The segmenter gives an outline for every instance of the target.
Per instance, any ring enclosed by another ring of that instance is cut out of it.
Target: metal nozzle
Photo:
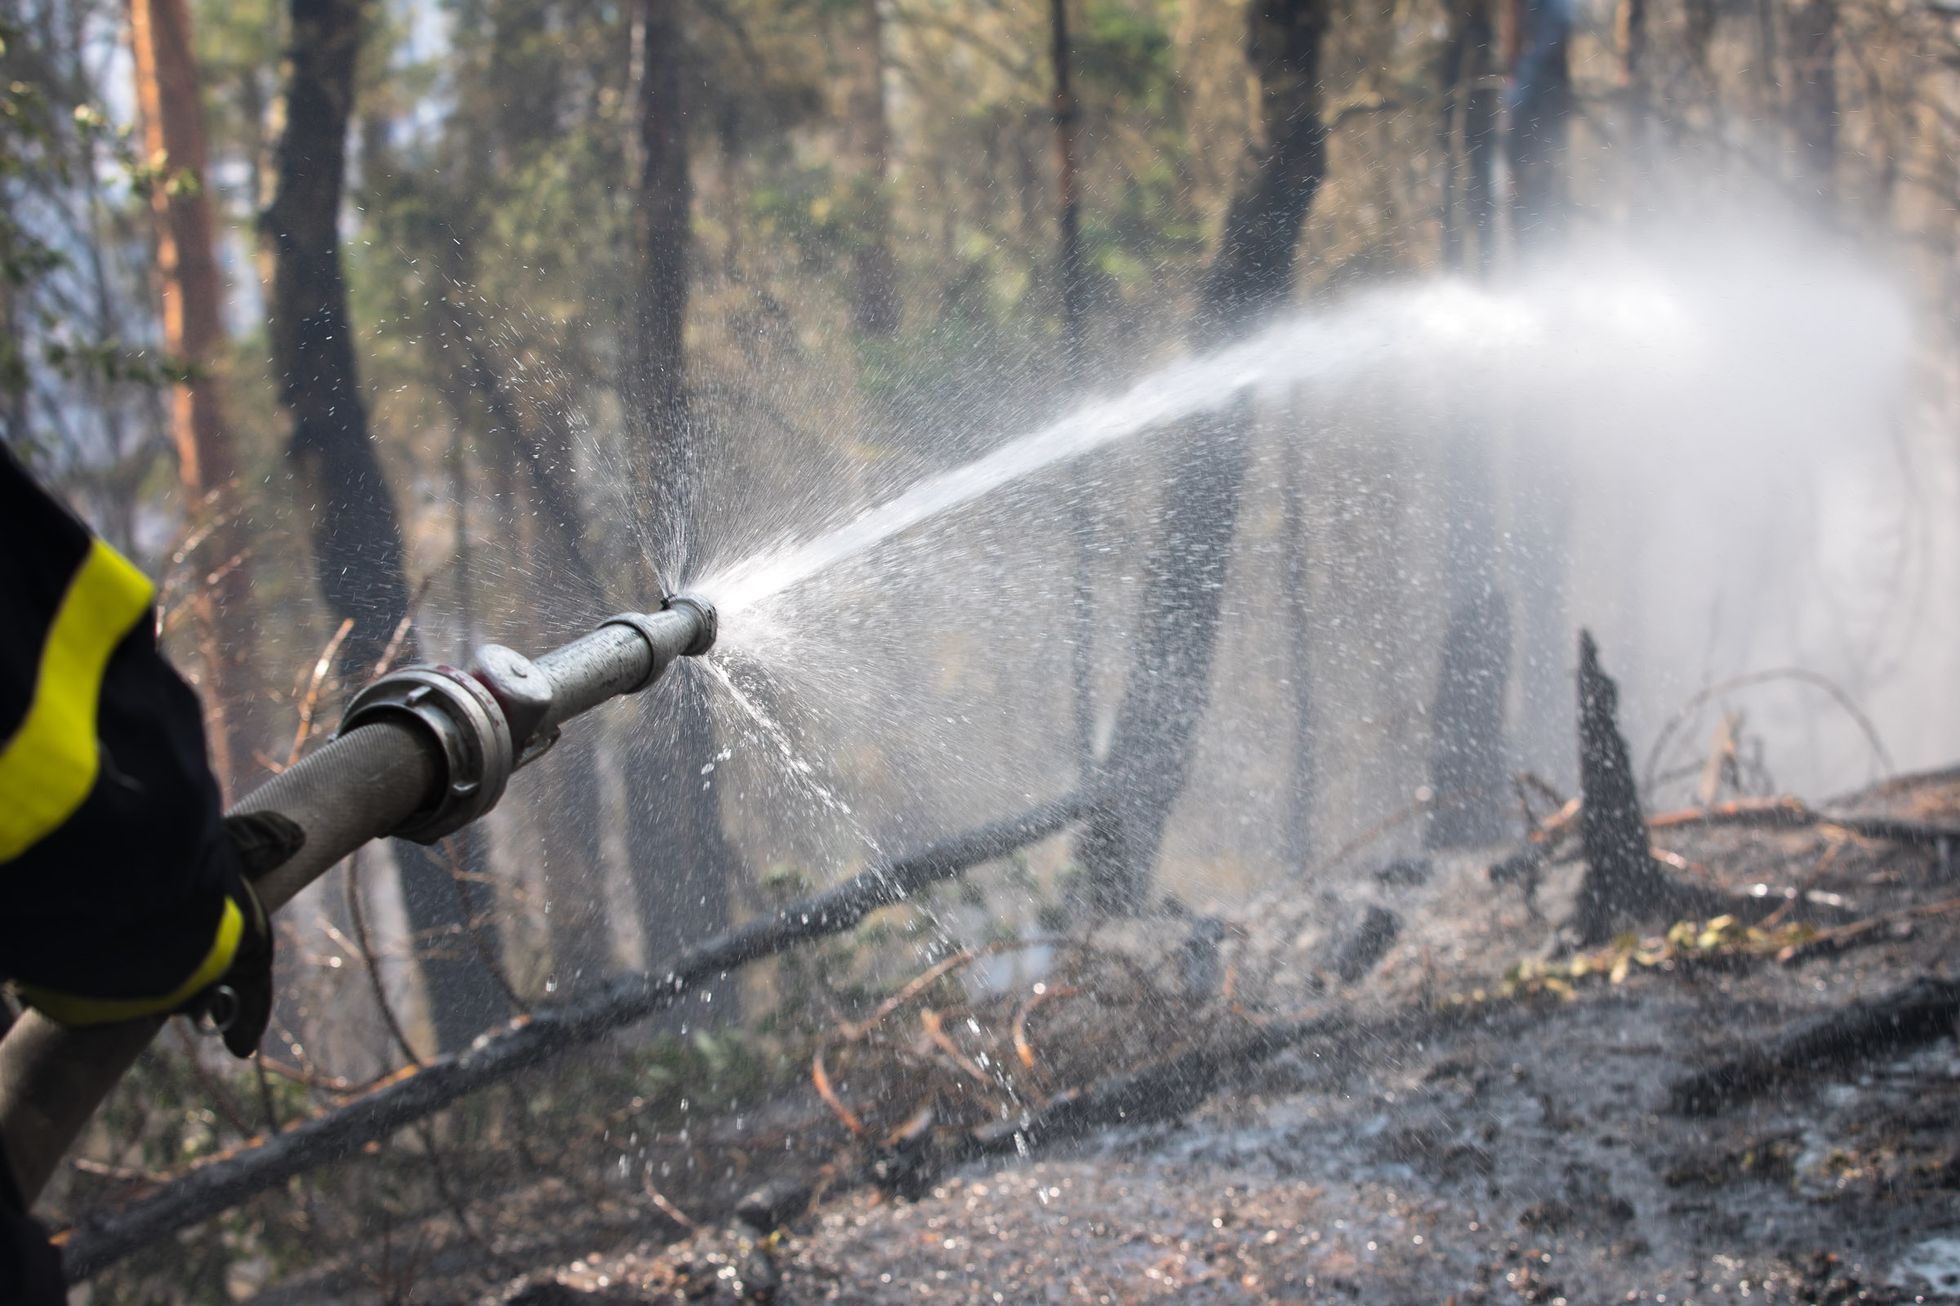
[[[683,656],[700,656],[711,650],[718,636],[718,615],[712,604],[697,594],[683,592],[669,596],[662,606],[666,609],[684,609],[696,619],[698,630],[697,637],[682,650]]]

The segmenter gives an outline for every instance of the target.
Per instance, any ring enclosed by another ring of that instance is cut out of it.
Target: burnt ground
[[[1685,1076],[1920,977],[1960,978],[1960,848],[1864,836],[1828,822],[1658,827],[1654,837],[1681,877],[1780,911],[1755,932],[1720,921],[1572,957],[1556,934],[1581,868],[1553,864],[1532,908],[1514,886],[1492,887],[1485,858],[1343,870],[1337,888],[1288,887],[1218,918],[1166,917],[1109,931],[1058,960],[1038,1001],[1026,987],[954,1012],[928,988],[883,1016],[903,1036],[838,1038],[827,1053],[833,1110],[805,1087],[742,1123],[702,1122],[748,1158],[677,1190],[702,1227],[688,1235],[644,1200],[599,1202],[560,1184],[527,1192],[529,1238],[502,1240],[493,1261],[459,1240],[409,1295],[418,1300],[629,1302],[682,1299],[901,1302],[1354,1300],[1371,1302],[1846,1301],[1960,1300],[1960,1060],[1950,1024],[1907,1048],[1854,1048],[1700,1114],[1685,1114],[1671,1088]],[[1960,772],[1897,781],[1821,810],[1960,826]],[[1128,1072],[1187,1091],[1171,1115],[1094,1087]],[[1354,954],[1386,910],[1399,927],[1372,968]],[[737,1214],[741,1193],[769,1182],[791,1194]],[[976,1128],[1005,1156],[974,1158]],[[1080,1129],[1058,1105],[1073,1090]]]

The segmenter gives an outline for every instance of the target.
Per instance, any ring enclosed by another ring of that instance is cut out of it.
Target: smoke
[[[1517,610],[1511,762],[1555,777],[1571,770],[1571,657],[1577,627],[1592,627],[1625,691],[1625,719],[1638,758],[1679,705],[1700,689],[1749,672],[1803,667],[1869,710],[1900,764],[1938,761],[1956,736],[1940,621],[1923,596],[1953,579],[1929,529],[1928,453],[1910,426],[1915,339],[1908,302],[1874,261],[1835,241],[1763,221],[1573,244],[1509,281],[1428,280],[1372,288],[1296,311],[1221,355],[1169,361],[1132,384],[973,450],[974,412],[911,429],[899,454],[875,462],[774,468],[782,494],[708,491],[723,508],[697,550],[708,586],[742,596],[723,624],[728,672],[750,701],[723,714],[731,752],[718,776],[745,808],[786,804],[797,845],[834,856],[875,838],[922,838],[1072,786],[1066,645],[1078,557],[1092,560],[1098,708],[1104,727],[1121,694],[1157,497],[1212,456],[1176,419],[1249,393],[1261,415],[1210,712],[1166,862],[1217,884],[1270,869],[1294,758],[1283,586],[1290,540],[1280,499],[1289,474],[1308,487],[1317,766],[1324,774],[1321,827],[1339,835],[1404,802],[1420,782],[1438,636],[1452,601],[1452,520],[1486,519],[1493,538],[1488,570]],[[1776,784],[1817,794],[1872,778],[1875,753],[1859,723],[1808,682],[1763,684],[1738,701]],[[1676,728],[1682,763],[1706,735],[1702,719]]]

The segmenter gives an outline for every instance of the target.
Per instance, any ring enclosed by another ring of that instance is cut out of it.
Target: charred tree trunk
[[[1496,264],[1498,198],[1495,172],[1499,141],[1500,98],[1496,83],[1495,37],[1487,3],[1474,7],[1468,25],[1468,71],[1464,101],[1465,212],[1476,238],[1477,268],[1487,276]]]
[[[848,118],[854,153],[858,156],[860,193],[853,252],[853,321],[858,334],[867,339],[888,339],[898,332],[901,316],[887,190],[890,161],[890,135],[885,86],[885,0],[860,0],[859,66],[849,99]]]
[[[1684,41],[1690,61],[1700,75],[1709,76],[1711,49],[1720,14],[1717,0],[1689,0],[1686,6]]]
[[[361,0],[292,0],[293,41],[275,195],[261,221],[276,258],[272,306],[273,348],[281,379],[281,397],[295,419],[288,454],[303,476],[310,499],[316,571],[328,607],[336,618],[352,618],[356,624],[342,647],[342,668],[355,684],[373,670],[408,605],[403,536],[392,498],[368,430],[365,403],[357,379],[337,233],[363,7]]]
[[[1506,763],[1504,712],[1510,670],[1511,626],[1508,603],[1500,592],[1490,588],[1454,608],[1445,634],[1437,695],[1432,708],[1432,742],[1430,781],[1434,802],[1425,830],[1425,846],[1434,849],[1484,846],[1502,839],[1508,830],[1502,805]]]
[[[1617,725],[1617,685],[1600,668],[1597,647],[1589,632],[1581,631],[1577,685],[1579,752],[1582,801],[1580,812],[1581,839],[1587,866],[1580,888],[1572,924],[1583,947],[1608,941],[1622,921],[1644,919],[1668,910],[1676,901],[1675,889],[1652,856],[1646,827],[1625,742]]]
[[[1294,719],[1291,786],[1286,811],[1285,852],[1295,867],[1304,867],[1312,853],[1314,834],[1314,807],[1318,786],[1315,748],[1311,605],[1312,559],[1306,519],[1307,474],[1304,445],[1288,445],[1282,488],[1285,606],[1288,646],[1287,672]]]
[[[1649,39],[1648,25],[1649,15],[1646,0],[1622,0],[1616,19],[1616,40],[1622,60],[1622,78],[1629,85],[1635,84],[1645,65]]]
[[[633,202],[638,276],[633,302],[633,345],[625,380],[634,462],[644,501],[653,515],[651,536],[663,576],[670,584],[688,565],[687,551],[698,537],[695,469],[683,369],[691,192],[684,79],[687,74],[678,0],[639,0],[640,69],[636,108],[640,172]],[[702,696],[688,691],[684,678],[645,705],[640,736],[628,759],[629,845],[633,853],[632,880],[647,958],[660,958],[726,927],[733,854],[721,827],[718,792],[702,782],[702,769],[714,756],[714,731]],[[717,1021],[733,1016],[732,988],[704,994]],[[690,1023],[684,1013],[673,1014],[676,1025]]]
[[[315,572],[331,616],[356,623],[340,652],[342,682],[356,685],[371,674],[408,610],[404,541],[394,503],[368,429],[365,400],[358,383],[337,230],[345,173],[345,147],[364,10],[361,0],[292,0],[292,45],[286,97],[286,128],[278,146],[277,192],[261,223],[276,260],[272,307],[274,362],[281,375],[281,399],[295,420],[287,455],[298,471],[312,515]],[[481,957],[496,954],[497,936],[436,856],[422,846],[393,844],[411,927],[418,939],[441,940],[441,954],[422,959],[419,966],[437,1040],[444,1050],[456,1049],[508,1010],[500,989]]]
[[[1080,386],[1086,378],[1085,331],[1086,272],[1080,238],[1080,204],[1076,136],[1077,108],[1072,86],[1072,53],[1067,0],[1050,0],[1050,54],[1054,80],[1052,109],[1057,175],[1057,275],[1062,315],[1062,359],[1066,385]],[[1094,768],[1094,696],[1095,590],[1093,571],[1100,516],[1086,477],[1077,477],[1077,507],[1083,519],[1075,524],[1071,606],[1070,663],[1074,742],[1078,769],[1085,778]]]
[[[130,0],[131,42],[146,155],[162,162],[170,184],[153,184],[149,198],[156,231],[156,277],[166,351],[191,372],[191,379],[171,390],[170,426],[186,501],[217,515],[198,564],[211,580],[193,588],[190,598],[203,677],[201,692],[213,771],[232,792],[248,774],[256,699],[254,669],[257,665],[250,601],[252,571],[237,523],[237,503],[211,501],[235,485],[238,470],[232,434],[225,421],[212,369],[224,349],[223,290],[214,255],[214,231],[206,184],[208,168],[199,74],[193,51],[191,22],[185,0]]]
[[[1512,555],[1521,627],[1520,647],[1532,653],[1520,661],[1521,709],[1518,724],[1519,752],[1534,759],[1553,757],[1565,747],[1564,688],[1558,659],[1540,653],[1560,646],[1568,635],[1565,601],[1570,503],[1567,487],[1571,474],[1557,431],[1540,430],[1535,452],[1519,452],[1508,461],[1506,480],[1513,491]],[[1568,159],[1575,106],[1570,70],[1570,44],[1574,25],[1573,0],[1526,0],[1512,111],[1513,235],[1518,261],[1527,264],[1561,252],[1569,227]],[[1519,412],[1513,420],[1529,427],[1533,416]]]
[[[1786,38],[1790,73],[1788,113],[1798,144],[1800,170],[1805,181],[1818,187],[1825,201],[1833,199],[1837,151],[1839,96],[1836,72],[1838,37],[1836,0],[1805,0],[1790,10]]]
[[[1171,484],[1161,515],[1160,534],[1145,562],[1146,594],[1134,655],[1113,738],[1099,775],[1096,802],[1076,847],[1091,910],[1105,914],[1132,914],[1145,902],[1167,818],[1187,779],[1196,729],[1208,700],[1210,671],[1245,468],[1252,416],[1248,401],[1195,422],[1188,446],[1207,450],[1205,461]],[[1246,183],[1229,206],[1220,246],[1203,285],[1194,339],[1211,347],[1240,334],[1290,295],[1301,228],[1323,175],[1326,143],[1318,89],[1319,58],[1328,18],[1327,0],[1257,0],[1249,16],[1248,58],[1261,79],[1260,116],[1265,138]]]
[[[1488,0],[1470,0],[1455,7],[1439,70],[1444,109],[1438,137],[1444,164],[1441,229],[1444,266],[1460,272],[1468,262],[1466,238],[1474,239],[1476,267],[1487,275],[1494,261],[1496,204],[1493,166],[1496,152],[1499,108],[1495,74],[1494,40]]]
[[[1480,845],[1501,836],[1504,826],[1502,782],[1506,770],[1505,703],[1511,671],[1511,608],[1497,581],[1501,570],[1489,430],[1479,422],[1458,416],[1444,448],[1444,477],[1448,489],[1447,580],[1451,606],[1431,709],[1430,787],[1437,801],[1424,828],[1425,845],[1434,848]],[[1459,271],[1466,265],[1465,236],[1473,237],[1477,272],[1486,277],[1493,271],[1497,246],[1497,190],[1495,182],[1499,117],[1494,30],[1489,0],[1469,0],[1457,13],[1456,53],[1444,60],[1445,87],[1462,103],[1463,202],[1460,217],[1447,208],[1443,252],[1446,265]]]
[[[1520,51],[1513,98],[1510,149],[1513,178],[1513,232],[1520,251],[1541,249],[1563,237],[1567,214],[1566,159],[1575,104],[1570,71],[1570,43],[1574,19],[1571,0],[1524,0]]]
[[[1075,133],[1078,111],[1072,87],[1072,50],[1069,30],[1067,0],[1051,0],[1051,58],[1054,80],[1052,115],[1055,137],[1057,176],[1057,271],[1062,312],[1064,360],[1071,379],[1079,381],[1083,365],[1086,272],[1080,238],[1080,207],[1077,147]]]

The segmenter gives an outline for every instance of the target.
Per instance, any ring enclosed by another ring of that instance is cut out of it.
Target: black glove
[[[218,981],[192,999],[183,1012],[208,1020],[220,1030],[228,1051],[243,1060],[255,1055],[271,1014],[274,937],[270,921],[252,884],[297,854],[305,844],[304,830],[291,820],[274,812],[254,812],[225,818],[224,831],[237,861],[238,874],[228,892],[240,910],[243,927],[230,967]]]

